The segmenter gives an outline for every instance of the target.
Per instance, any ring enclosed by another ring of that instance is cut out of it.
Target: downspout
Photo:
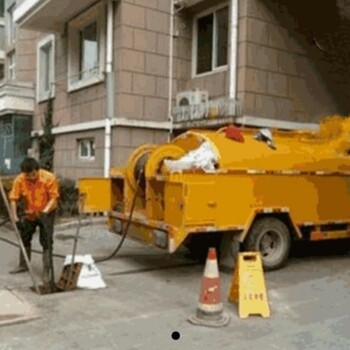
[[[106,47],[106,106],[105,129],[104,159],[104,177],[108,177],[109,175],[111,160],[111,123],[114,116],[114,94],[115,90],[114,85],[113,57],[113,0],[109,0],[107,6],[107,24]]]
[[[238,38],[238,0],[231,0],[230,19],[230,55],[229,53],[230,61],[229,66],[230,66],[229,89],[229,98],[235,101],[235,111],[237,112],[237,66],[238,66],[237,61],[237,54],[238,44],[237,46]]]
[[[168,74],[169,78],[168,97],[168,118],[170,122],[170,127],[168,137],[168,143],[171,140],[173,131],[173,127],[172,106],[173,84],[173,61],[174,39],[174,4],[173,0],[170,0],[170,27],[169,31],[170,35],[169,46],[169,70]]]

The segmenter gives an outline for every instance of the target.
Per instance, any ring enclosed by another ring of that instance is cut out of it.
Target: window
[[[15,67],[16,69],[15,56],[15,51],[13,51],[7,55],[7,59],[8,73],[8,78],[9,80],[13,80],[16,78]]]
[[[4,14],[5,10],[4,12],[5,6],[5,0],[0,0],[0,18],[3,18],[4,16]]]
[[[5,48],[5,25],[3,20],[1,18],[0,21],[0,50],[4,50]]]
[[[79,140],[78,141],[78,145],[79,159],[84,160],[94,160],[95,158],[95,144],[94,139],[81,139]]]
[[[195,74],[200,74],[210,72],[216,69],[227,65],[228,49],[228,37],[229,9],[227,5],[225,7],[217,9],[203,15],[198,16],[195,20],[194,25],[194,36],[193,40],[194,44],[194,70]]]
[[[105,13],[103,5],[98,5],[85,12],[69,23],[68,36],[69,34],[68,67],[68,91],[71,91],[101,82],[104,78],[103,74],[104,68],[105,46]]]
[[[42,40],[38,43],[37,62],[37,99],[39,102],[47,99],[54,96],[54,74],[55,70],[54,65],[54,35],[49,35]]]
[[[2,63],[0,63],[0,81],[4,79],[5,72],[4,69],[4,64]]]
[[[8,44],[13,44],[15,40],[16,31],[14,19],[14,14],[15,4],[12,4],[7,10],[7,36]]]

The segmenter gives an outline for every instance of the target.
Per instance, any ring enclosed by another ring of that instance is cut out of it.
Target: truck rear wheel
[[[280,220],[276,218],[267,217],[259,219],[254,223],[248,235],[244,244],[246,251],[259,251],[261,254],[264,270],[274,270],[283,266],[288,258],[291,247],[291,236],[287,226]]]

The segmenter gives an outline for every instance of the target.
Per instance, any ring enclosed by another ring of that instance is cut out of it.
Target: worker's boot
[[[43,253],[43,274],[42,279],[44,284],[49,284],[50,280],[50,257],[49,250],[44,250]]]
[[[15,274],[22,273],[28,271],[28,267],[27,267],[25,259],[23,254],[21,250],[20,252],[19,259],[19,265],[14,269],[8,272],[11,274]],[[29,262],[31,259],[31,247],[29,246],[25,247]]]

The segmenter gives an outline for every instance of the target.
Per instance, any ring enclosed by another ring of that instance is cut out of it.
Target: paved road
[[[266,274],[272,316],[268,320],[256,316],[242,321],[237,316],[236,306],[225,302],[225,311],[231,315],[231,322],[226,328],[214,329],[194,326],[186,322],[187,317],[195,310],[200,288],[203,267],[185,258],[183,252],[171,257],[128,241],[117,258],[98,265],[109,288],[96,291],[83,290],[39,296],[29,290],[30,280],[28,275],[12,276],[6,273],[16,261],[17,249],[0,241],[0,288],[14,289],[25,299],[36,306],[40,314],[39,319],[20,324],[0,327],[0,350],[31,349],[106,349],[137,350],[186,349],[190,350],[223,349],[302,349],[333,350],[350,349],[350,300],[349,296],[350,280],[350,261],[348,255],[309,256],[302,254],[293,258],[285,269]],[[115,247],[118,238],[107,232],[103,225],[83,227],[78,248],[79,254],[105,255]],[[71,254],[73,229],[67,229],[56,233],[55,252],[65,254]],[[224,300],[231,280],[231,274],[221,273]],[[40,276],[40,256],[36,254],[33,260],[35,275]],[[60,274],[63,259],[56,258],[56,276]],[[174,331],[180,332],[180,340],[173,340],[171,336]],[[1,229],[0,237],[10,237],[10,233]],[[190,266],[177,266],[185,263]]]

